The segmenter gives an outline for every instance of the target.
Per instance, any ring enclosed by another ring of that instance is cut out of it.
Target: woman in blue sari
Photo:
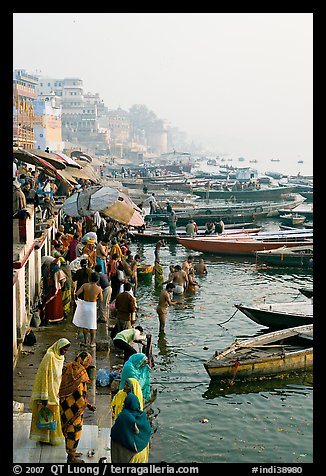
[[[145,412],[140,409],[140,403],[138,397],[130,391],[125,399],[123,410],[120,412],[111,429],[111,459],[112,463],[148,463],[149,443],[152,431],[149,420]]]
[[[119,390],[123,390],[124,386],[125,380],[129,378],[134,378],[139,381],[144,399],[149,400],[151,392],[150,391],[150,377],[151,369],[148,363],[148,358],[145,354],[141,353],[137,353],[130,356],[123,366],[121,374],[121,379],[120,383]]]

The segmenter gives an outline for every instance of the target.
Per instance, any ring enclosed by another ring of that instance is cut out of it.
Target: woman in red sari
[[[54,259],[50,264],[45,266],[42,271],[43,283],[43,314],[45,323],[58,322],[64,320],[64,311],[62,299],[62,287],[66,279],[66,276],[60,268],[60,262],[58,259]]]

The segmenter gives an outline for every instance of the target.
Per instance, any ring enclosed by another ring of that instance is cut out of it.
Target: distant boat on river
[[[192,190],[192,192],[202,198],[217,199],[228,199],[232,198],[238,201],[252,201],[250,202],[269,200],[281,200],[283,196],[287,195],[293,192],[295,186],[285,186],[283,187],[278,186],[274,187],[266,187],[257,189],[253,189],[247,188],[243,190],[226,190],[198,188],[194,187]]]

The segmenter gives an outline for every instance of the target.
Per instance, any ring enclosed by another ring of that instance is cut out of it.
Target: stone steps
[[[64,443],[58,446],[43,445],[38,442],[29,439],[30,426],[32,414],[19,412],[20,413],[13,413],[13,463],[17,464],[22,463],[49,463],[58,464],[67,462],[67,457]],[[107,462],[111,462],[110,453],[110,428],[100,428],[96,425],[90,425],[84,424],[81,437],[77,451],[83,453],[82,459],[87,463],[92,463],[97,464],[100,458],[105,457]],[[87,452],[95,449],[95,453],[93,457],[88,457]]]

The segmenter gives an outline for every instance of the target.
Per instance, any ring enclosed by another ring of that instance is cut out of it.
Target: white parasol
[[[101,212],[102,215],[109,217],[124,224],[135,226],[141,226],[145,223],[141,215],[141,211],[131,199],[130,197],[116,189],[110,187],[98,186],[93,186],[74,194],[67,199],[63,205],[62,210],[64,213],[70,216],[88,216],[92,215],[96,212]]]

